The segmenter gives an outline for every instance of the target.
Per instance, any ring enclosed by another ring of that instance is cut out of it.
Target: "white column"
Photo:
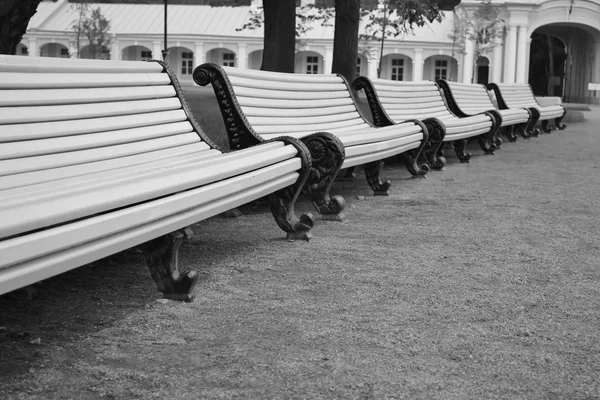
[[[474,53],[474,43],[470,40],[469,36],[471,35],[469,31],[465,40],[465,53],[463,61],[463,73],[461,82],[470,83],[472,82],[473,75]]]
[[[162,42],[158,41],[153,41],[153,46],[152,55],[153,59],[160,60],[162,60],[162,47],[161,49]]]
[[[505,52],[504,78],[503,83],[515,83],[515,68],[516,62],[515,58],[517,37],[517,26],[511,25],[507,33]]]
[[[37,48],[36,39],[37,38],[30,38],[29,40],[28,55],[31,56],[39,56],[39,49]]]
[[[327,46],[325,50],[325,57],[323,61],[324,63],[324,73],[327,74],[331,74],[332,72],[333,51],[333,47],[332,47]]]
[[[377,51],[372,50],[367,58],[367,64],[369,65],[369,69],[368,74],[369,79],[377,79],[377,68],[379,60],[379,58],[377,52]]]
[[[111,60],[118,60],[122,59],[122,57],[120,53],[119,42],[114,38],[113,37],[112,43],[110,57]]]
[[[417,49],[413,50],[415,51],[413,63],[413,81],[422,81],[423,79],[423,50],[421,49]]]
[[[502,55],[503,45],[498,45],[493,48],[492,76],[491,83],[501,83],[502,79]]]
[[[517,50],[516,67],[516,83],[525,83],[526,81],[525,73],[526,69],[527,56],[526,52],[527,48],[527,39],[526,35],[527,27],[521,24],[518,28]]]
[[[194,62],[195,67],[196,67],[204,63],[204,54],[203,43],[195,43]]]
[[[238,68],[247,69],[247,57],[246,44],[239,44],[238,47],[238,64],[236,65]]]

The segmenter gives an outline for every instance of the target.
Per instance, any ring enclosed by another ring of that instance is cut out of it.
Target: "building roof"
[[[255,9],[250,6],[228,7],[215,7],[199,5],[168,5],[168,35],[177,35],[198,37],[249,38],[260,38],[264,34],[261,28],[240,30],[251,18]],[[110,22],[110,33],[118,35],[137,35],[141,36],[154,35],[161,36],[164,30],[164,5],[154,4],[90,3],[90,8],[100,8],[102,13]],[[36,13],[31,19],[28,26],[28,33],[36,32],[72,32],[72,24],[77,18],[76,12],[67,0],[59,0],[55,2],[41,1]],[[452,26],[452,12],[446,12],[446,17],[442,23],[415,29],[415,36],[399,37],[398,40],[433,42],[448,42],[447,34],[448,28]],[[320,39],[332,40],[334,31],[333,20],[324,26],[319,22],[314,22],[309,30],[300,39]]]

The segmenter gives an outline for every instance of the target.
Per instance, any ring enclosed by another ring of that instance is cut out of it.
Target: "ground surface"
[[[451,153],[446,171],[429,173],[426,179],[411,179],[402,165],[387,165],[383,174],[394,182],[388,197],[372,197],[361,170],[356,181],[336,183],[334,192],[345,196],[348,204],[345,223],[318,221],[311,242],[288,242],[260,203],[245,209],[247,215],[234,219],[216,217],[195,226],[196,236],[182,247],[181,263],[202,272],[194,303],[162,301],[140,256],[132,250],[38,284],[36,298],[28,302],[21,292],[0,298],[0,399],[93,399],[97,398],[268,399],[600,399],[600,212],[600,107],[586,113],[586,123],[573,123],[564,131],[507,144],[494,156],[484,156],[472,145],[472,164],[458,164]],[[311,210],[306,201],[297,208]]]

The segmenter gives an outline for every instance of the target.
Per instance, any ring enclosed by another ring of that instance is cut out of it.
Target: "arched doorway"
[[[110,50],[105,46],[91,45],[87,45],[82,47],[79,54],[79,58],[86,59],[97,59],[110,60]]]
[[[483,56],[479,56],[476,62],[476,83],[481,84],[487,85],[489,82],[489,59]]]
[[[122,60],[139,61],[143,61],[152,60],[154,55],[150,49],[144,46],[136,45],[128,46],[122,49]],[[158,57],[162,58],[162,55],[159,54]]]
[[[66,58],[70,57],[69,51],[67,47],[61,44],[57,43],[46,43],[40,47],[40,56],[43,57]]]
[[[563,83],[565,76],[565,65],[567,56],[565,43],[554,35],[537,31],[532,34],[532,38],[529,67],[529,83],[535,95],[540,96],[563,96]]]
[[[593,28],[588,25],[574,22],[558,22],[540,26],[533,31],[530,53],[529,74],[529,82],[535,94],[539,96],[561,96],[565,102],[587,102],[591,101],[588,84],[592,82],[600,82],[600,73],[596,70],[600,64],[598,50],[600,46],[600,30]]]

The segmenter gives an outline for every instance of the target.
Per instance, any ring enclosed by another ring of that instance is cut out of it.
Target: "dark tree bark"
[[[21,40],[25,32],[30,19],[34,15],[41,0],[16,0],[12,6],[6,10],[0,12],[0,54],[15,54],[17,47]],[[8,0],[8,5],[12,2]]]
[[[263,57],[261,70],[294,73],[295,52],[296,0],[263,0],[264,16],[264,44]]]
[[[333,53],[332,72],[342,74],[350,83],[355,79],[358,54],[358,35],[360,16],[360,6],[361,0],[335,0],[335,28]]]

